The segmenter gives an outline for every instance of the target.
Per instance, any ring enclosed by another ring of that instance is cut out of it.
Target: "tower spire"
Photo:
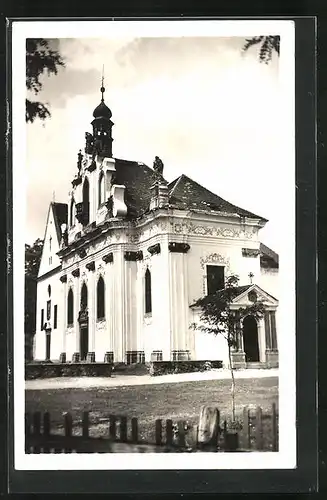
[[[102,95],[101,100],[101,102],[104,102],[104,94],[105,90],[104,83],[104,64],[102,67],[102,82],[100,90]]]

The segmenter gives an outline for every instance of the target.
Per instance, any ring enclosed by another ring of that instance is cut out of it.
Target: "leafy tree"
[[[24,323],[25,339],[25,359],[29,361],[32,357],[32,345],[36,327],[36,300],[37,278],[42,252],[43,246],[43,240],[37,239],[32,246],[25,243],[25,319]]]
[[[263,62],[267,64],[271,61],[273,53],[276,52],[279,56],[280,52],[280,36],[256,36],[258,37],[253,37],[249,39],[246,39],[246,43],[244,44],[243,51],[247,51],[252,46],[259,44],[261,45],[259,52],[259,58],[260,62]]]
[[[234,370],[232,360],[232,350],[238,346],[239,339],[242,332],[242,320],[247,316],[251,315],[258,319],[262,317],[266,306],[260,301],[254,302],[249,306],[235,308],[232,302],[235,297],[240,294],[239,279],[237,275],[231,275],[226,279],[225,288],[205,297],[199,299],[195,302],[194,307],[200,307],[201,311],[198,323],[192,323],[192,328],[215,336],[220,335],[226,340],[228,348],[229,362],[229,368],[231,372],[232,382],[231,392],[232,396],[232,417],[234,423],[235,421],[235,383]]]
[[[65,65],[64,61],[59,52],[51,49],[48,41],[44,39],[26,39],[26,84],[27,90],[33,92],[36,96],[42,89],[41,77],[45,74],[49,76],[53,74],[57,74],[59,67],[64,67]],[[52,115],[46,105],[39,101],[32,101],[26,98],[26,122],[32,122],[37,118],[44,120]]]

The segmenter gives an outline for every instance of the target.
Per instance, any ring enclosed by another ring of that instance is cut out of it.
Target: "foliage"
[[[65,65],[64,61],[58,51],[51,50],[48,41],[44,39],[26,39],[26,84],[27,90],[33,92],[36,96],[42,89],[41,77],[46,73],[49,77],[53,74],[57,75],[59,67],[64,67]],[[26,122],[32,122],[37,118],[43,120],[50,116],[50,112],[46,105],[38,101],[32,101],[26,98]]]
[[[279,56],[280,52],[280,36],[256,36],[258,37],[253,37],[249,39],[246,39],[246,42],[243,48],[244,53],[248,49],[253,46],[259,44],[261,45],[259,52],[259,58],[260,62],[264,62],[266,65],[270,62],[272,58],[273,52],[276,52]]]
[[[36,327],[36,302],[37,282],[37,278],[43,247],[43,240],[37,239],[32,246],[25,243],[25,316],[24,320],[25,342],[25,355],[26,359],[31,359],[32,342]]]
[[[229,347],[237,347],[237,337],[241,330],[241,320],[247,316],[252,314],[258,320],[264,312],[264,306],[262,302],[258,301],[246,307],[240,307],[236,309],[232,304],[232,300],[240,293],[240,289],[238,285],[239,279],[237,275],[231,275],[226,279],[225,288],[218,291],[214,294],[206,296],[197,300],[193,306],[201,308],[200,320],[199,324],[193,324],[192,327],[201,331],[215,335],[222,335],[226,340]]]
[[[197,300],[193,306],[201,308],[200,318],[198,324],[194,323],[190,327],[212,335],[221,335],[226,341],[228,346],[229,362],[232,378],[232,412],[234,420],[235,418],[235,382],[232,361],[232,349],[238,347],[238,339],[242,329],[242,319],[247,316],[251,315],[258,319],[263,315],[265,308],[264,304],[260,301],[254,302],[249,306],[236,308],[232,303],[233,299],[242,292],[242,288],[238,286],[239,278],[237,275],[232,275],[226,278],[225,288]]]

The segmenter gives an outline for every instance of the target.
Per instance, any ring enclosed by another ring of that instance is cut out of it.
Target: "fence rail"
[[[140,435],[138,418],[133,417],[110,415],[107,420],[107,432],[105,437],[94,437],[89,435],[92,424],[89,411],[83,412],[82,418],[77,427],[80,435],[76,435],[72,431],[75,427],[71,413],[64,413],[63,418],[63,432],[58,431],[58,425],[51,427],[51,419],[49,411],[43,414],[39,412],[25,413],[25,452],[29,454],[50,453],[101,453],[124,452],[179,452],[188,451],[192,452],[207,451],[278,451],[278,414],[274,403],[269,414],[264,414],[261,407],[251,408],[245,406],[237,429],[231,430],[227,421],[223,421],[221,426],[219,411],[215,409],[216,419],[214,423],[216,431],[206,443],[201,442],[199,435],[199,425],[189,426],[185,421],[180,420],[175,422],[171,419],[157,419],[154,423],[154,442],[144,442]]]

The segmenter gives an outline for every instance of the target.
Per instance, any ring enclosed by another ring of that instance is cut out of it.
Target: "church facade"
[[[228,365],[228,349],[223,338],[214,338],[189,328],[201,312],[191,306],[199,297],[223,288],[225,279],[229,274],[237,274],[240,279],[239,295],[232,301],[235,308],[248,304],[254,297],[264,301],[267,309],[263,319],[257,322],[253,317],[245,318],[239,344],[233,353],[233,364],[240,367],[255,363],[261,366],[278,366],[278,255],[260,242],[259,233],[268,220],[229,203],[183,174],[170,183],[165,179],[163,162],[156,156],[153,169],[141,163],[114,158],[112,154],[112,113],[104,102],[102,86],[102,100],[93,113],[92,133],[86,133],[84,152],[80,151],[68,203],[50,203],[37,286],[37,320],[33,358],[68,361],[144,363],[153,360],[221,360]]]

